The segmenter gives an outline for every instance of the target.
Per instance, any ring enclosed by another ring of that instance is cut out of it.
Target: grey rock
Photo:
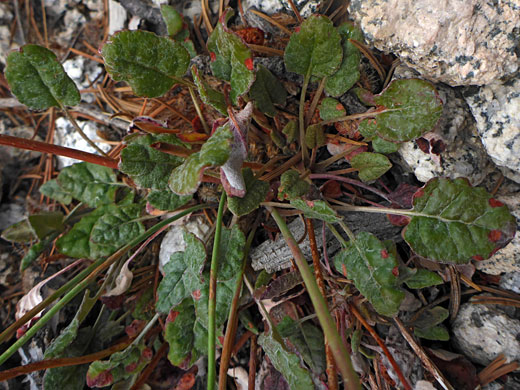
[[[520,359],[520,343],[517,341],[520,336],[520,321],[516,319],[511,318],[497,307],[470,303],[464,303],[461,307],[452,327],[453,335],[452,340],[455,346],[471,360],[482,365],[487,365],[500,354],[503,354],[509,362]]]
[[[87,143],[79,134],[68,119],[61,117],[56,120],[55,133],[55,142],[59,145],[92,153],[99,154],[96,150]],[[110,144],[95,142],[100,140],[97,134],[98,128],[97,124],[92,121],[77,121],[78,125],[82,128],[83,132],[105,152],[110,151]],[[66,157],[56,156],[60,170],[61,168],[71,165],[80,161]]]
[[[9,3],[3,2],[0,5],[0,63],[5,65],[7,56],[10,50],[15,48],[17,46],[16,43],[10,43],[11,39],[11,35],[10,26],[14,16]]]
[[[506,177],[520,183],[520,72],[503,83],[496,82],[482,87],[472,87],[463,89],[463,94],[477,122],[477,128],[483,144],[488,154],[496,165],[501,169]]]
[[[15,223],[20,221],[26,217],[26,211],[24,205],[21,203],[6,203],[1,205],[0,206],[0,232]]]
[[[489,259],[475,262],[475,267],[479,270],[488,274],[497,275],[504,273],[516,272],[520,272],[520,233],[518,233],[520,230],[520,192],[519,192],[507,195],[499,195],[496,198],[509,207],[510,212],[517,218],[517,233],[511,242],[505,247],[500,250]]]
[[[349,6],[350,15],[361,27],[368,41],[381,51],[395,53],[406,64],[417,70],[426,78],[453,86],[462,85],[483,85],[515,72],[518,68],[518,60],[515,52],[518,42],[516,30],[520,25],[520,5],[517,0],[506,0],[498,2],[491,2],[484,0],[352,0]]]
[[[499,285],[500,288],[505,290],[509,290],[518,294],[520,294],[520,270],[519,272],[515,272],[507,273],[501,276],[500,282]]]
[[[103,71],[103,66],[98,63],[86,60],[84,57],[78,56],[67,60],[62,64],[66,73],[75,83],[78,89],[85,89],[90,87],[90,83],[98,77]],[[95,102],[94,94],[88,93],[83,93],[81,96],[83,102],[91,103]]]
[[[40,152],[26,150],[7,146],[0,146],[0,152],[5,155],[0,159],[7,159],[6,163],[13,165],[16,160],[16,164],[23,166],[25,164],[29,161],[40,156]],[[26,125],[10,127],[10,121],[6,120],[0,120],[0,134],[8,135],[22,138],[31,139],[34,134],[34,128]],[[34,139],[39,141],[43,141],[38,135]]]
[[[403,144],[399,150],[400,155],[406,164],[420,181],[425,182],[437,176],[442,176],[451,178],[466,177],[474,185],[480,184],[490,171],[492,165],[480,140],[473,117],[461,95],[453,89],[439,84],[437,88],[444,104],[440,121],[433,131],[423,136],[421,140],[410,141]],[[430,147],[426,152],[419,148],[418,141],[428,140]],[[431,146],[437,143],[446,149],[440,153]]]

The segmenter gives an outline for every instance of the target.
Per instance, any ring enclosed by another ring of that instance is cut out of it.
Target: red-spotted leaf
[[[209,279],[209,271],[202,272],[205,256],[203,244],[192,235],[187,233],[185,239],[187,245],[185,252],[174,253],[165,267],[165,275],[159,286],[156,309],[160,312],[169,313],[166,323],[166,330],[165,337],[170,346],[170,352],[168,356],[171,362],[176,365],[183,363],[190,365],[200,356],[206,354],[207,350]],[[245,237],[236,224],[231,230],[223,229],[221,238],[219,258],[220,259],[217,280],[216,313],[216,325],[219,329],[227,319],[239,271],[244,253]]]
[[[337,71],[341,64],[343,56],[343,50],[341,44],[341,38],[333,24],[326,16],[320,15],[312,15],[301,24],[300,31],[292,34],[284,54],[284,59],[287,70],[293,72],[303,75],[311,74],[311,76],[322,77],[329,76]]]
[[[310,188],[310,184],[304,180],[300,179],[300,175],[298,171],[291,169],[283,173],[281,177],[281,181],[280,185],[278,189],[278,200],[290,200],[298,198],[304,195],[308,192]]]
[[[359,66],[361,58],[361,54],[358,48],[351,43],[348,39],[354,39],[358,41],[363,41],[363,35],[359,29],[348,23],[344,23],[337,28],[342,40],[343,54],[343,59],[339,69],[332,76],[328,77],[325,86],[325,91],[332,96],[338,96],[342,95],[350,89],[360,77]]]
[[[78,104],[81,98],[78,89],[72,80],[65,72],[62,66],[54,53],[48,49],[39,45],[28,44],[16,51],[11,52],[7,58],[7,65],[5,71],[5,76],[13,94],[17,97],[20,102],[33,109],[44,109],[54,106],[58,107],[62,105],[73,106]]]
[[[214,76],[222,80],[229,81],[231,86],[230,96],[233,102],[237,104],[237,98],[247,92],[248,92],[255,79],[252,53],[240,36],[236,34],[227,27],[227,22],[233,16],[234,11],[228,8],[222,15],[214,30],[207,41],[207,46],[210,53],[211,61],[210,65]]]
[[[136,95],[150,97],[158,97],[163,95],[173,86],[177,79],[186,73],[190,60],[190,55],[182,45],[165,37],[160,37],[150,32],[138,30],[132,31],[122,31],[112,36],[102,49],[102,53],[107,71],[115,81],[127,81]]]
[[[364,137],[369,139],[378,136],[388,141],[399,142],[405,142],[419,137],[423,134],[432,130],[437,123],[442,112],[442,103],[434,86],[427,81],[416,79],[407,79],[405,80],[394,80],[379,95],[373,95],[365,90],[358,90],[358,97],[367,104],[375,105],[377,109],[374,118],[366,119],[361,122],[358,129]]]
[[[213,89],[207,84],[199,74],[197,67],[194,64],[191,68],[191,72],[195,83],[202,101],[206,104],[210,105],[222,114],[227,116],[227,107],[224,95],[220,92]]]
[[[165,275],[158,288],[157,293],[156,311],[163,313],[169,313],[172,308],[180,304],[184,299],[192,296],[195,292],[200,289],[203,283],[202,278],[202,272],[206,257],[206,253],[204,245],[194,234],[188,233],[184,233],[184,239],[186,243],[186,248],[184,252],[176,252],[171,255],[170,261],[165,264],[164,271]]]
[[[480,260],[488,258],[511,241],[515,234],[516,228],[516,219],[510,213],[507,207],[482,188],[473,188],[466,179],[460,178],[454,180],[443,178],[434,178],[414,194],[413,203],[413,210],[404,214],[412,217],[408,225],[403,232],[404,238],[415,252],[419,255],[439,262],[461,264],[469,262],[471,259]]]
[[[90,364],[86,377],[87,386],[92,387],[104,387],[122,381],[140,373],[145,366],[149,363],[153,355],[153,351],[149,348],[142,344],[136,345],[132,344],[123,351],[112,354],[109,360],[101,361],[97,360]]]
[[[370,302],[378,313],[391,317],[397,314],[402,300],[404,299],[404,292],[399,289],[399,280],[395,274],[398,266],[398,263],[394,253],[390,250],[372,234],[365,232],[361,232],[355,240],[347,242],[347,247],[334,257],[334,264],[337,270],[353,281],[356,287]]]
[[[331,120],[336,118],[341,117],[346,115],[346,111],[344,107],[338,100],[332,98],[326,97],[328,98],[323,99],[320,105],[319,110],[320,118],[323,120]]]
[[[389,170],[392,166],[391,162],[385,155],[376,153],[363,152],[363,153],[358,154],[351,158],[350,162],[353,168],[356,168],[358,171],[359,178],[364,182],[372,181],[377,179]]]

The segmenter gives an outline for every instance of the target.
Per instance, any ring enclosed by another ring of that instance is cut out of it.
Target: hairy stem
[[[217,284],[218,258],[219,254],[222,228],[222,222],[226,200],[226,192],[223,190],[221,197],[218,210],[217,219],[215,223],[216,228],[215,233],[210,270],[209,290],[208,313],[208,365],[207,388],[209,390],[213,390],[215,386],[216,372],[216,302]]]
[[[302,252],[287,226],[285,222],[276,209],[269,208],[293,255],[296,263],[304,281],[305,286],[308,292],[321,325],[325,336],[329,343],[336,362],[345,382],[345,388],[352,390],[361,390],[360,379],[355,372],[349,355],[337,330],[334,322],[327,308],[327,304],[320,291],[313,274]]]

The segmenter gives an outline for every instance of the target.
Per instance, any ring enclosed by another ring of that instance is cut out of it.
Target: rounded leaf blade
[[[133,31],[122,31],[114,35],[104,46],[102,50],[106,70],[115,81],[125,81],[129,84],[136,95],[150,97],[159,97],[166,93],[175,83],[175,78],[182,77],[187,71],[190,59],[189,54],[181,44],[164,37],[160,37],[150,32],[137,30]]]
[[[19,51],[14,51],[9,54],[7,60],[7,66],[5,70],[5,76],[13,94],[17,97],[20,102],[33,109],[45,109],[49,107],[64,105],[73,106],[78,104],[81,98],[78,89],[72,80],[65,72],[62,66],[53,52],[46,48],[38,45],[28,44],[19,49]]]
[[[516,229],[516,220],[510,213],[507,207],[493,197],[482,188],[474,188],[463,178],[452,180],[444,178],[434,178],[414,194],[413,205],[412,218],[403,233],[405,239],[415,252],[421,256],[444,263],[451,263],[460,264],[469,262],[472,258],[476,260],[487,259],[513,239]]]

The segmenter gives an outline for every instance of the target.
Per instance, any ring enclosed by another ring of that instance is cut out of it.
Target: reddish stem
[[[383,351],[393,368],[400,380],[406,390],[412,390],[412,388],[404,376],[399,366],[386,346],[382,340],[376,332],[359,312],[354,305],[350,304],[349,307],[350,310],[355,316],[369,332]]]
[[[90,153],[79,150],[56,145],[38,141],[5,135],[0,135],[0,145],[12,146],[16,148],[30,150],[77,159],[95,164],[105,166],[114,169],[118,169],[118,160]]]

